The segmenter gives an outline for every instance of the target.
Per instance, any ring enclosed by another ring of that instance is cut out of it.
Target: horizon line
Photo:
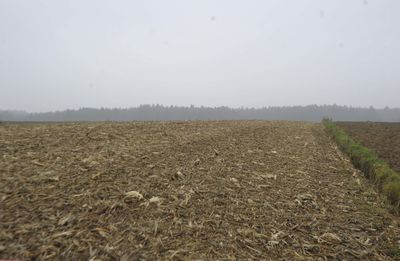
[[[166,108],[174,107],[183,108],[207,108],[211,109],[220,108],[226,108],[236,110],[256,109],[257,110],[261,109],[276,108],[282,108],[305,107],[315,106],[320,107],[328,106],[333,107],[344,107],[356,109],[373,109],[377,110],[392,109],[400,109],[400,107],[392,107],[388,106],[382,107],[376,107],[372,105],[368,106],[364,106],[344,105],[334,103],[332,104],[319,104],[297,105],[271,105],[250,107],[248,106],[228,106],[224,105],[214,106],[196,105],[192,104],[188,105],[168,105],[162,104],[155,103],[151,104],[140,104],[135,106],[125,107],[111,107],[102,106],[98,107],[94,106],[84,106],[76,108],[69,108],[52,110],[42,111],[31,111],[24,109],[0,109],[0,111],[5,112],[15,112],[31,114],[49,113],[54,112],[77,111],[85,109],[106,110],[111,110],[115,109],[122,110],[126,110],[138,108],[146,106],[155,107],[153,106],[158,106]]]

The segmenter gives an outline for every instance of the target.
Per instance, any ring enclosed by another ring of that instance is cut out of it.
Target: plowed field
[[[329,139],[320,124],[289,122],[241,121],[204,122],[67,124],[0,124],[0,258],[16,258],[24,260],[183,260],[192,259],[215,260],[259,259],[266,260],[392,260],[399,249],[400,231],[397,217],[390,214],[384,206],[382,197],[378,195]]]
[[[386,161],[394,169],[400,172],[400,123],[384,123],[362,122],[339,122],[338,125],[342,128],[352,137],[360,143],[374,151],[378,156]]]

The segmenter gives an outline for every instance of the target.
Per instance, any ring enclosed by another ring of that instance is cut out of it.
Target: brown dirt
[[[338,125],[342,128],[352,137],[357,141],[363,145],[371,149],[381,158],[388,162],[391,167],[400,173],[400,123],[384,123],[362,122],[339,122]]]
[[[399,219],[388,212],[382,200],[329,139],[320,124],[287,122],[239,121],[212,122],[57,124],[4,124],[0,126],[0,258],[67,260],[151,260],[163,259],[184,260],[190,259],[223,260],[251,259],[280,260],[391,260],[399,250]]]

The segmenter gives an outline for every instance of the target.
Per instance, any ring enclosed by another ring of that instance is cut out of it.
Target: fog
[[[281,1],[221,1],[102,1],[98,0],[74,1],[34,1],[0,0],[0,110],[24,110],[35,112],[93,107],[130,107],[142,104],[248,107],[279,106],[316,104],[333,104],[368,107],[400,107],[400,29],[400,2],[395,0]]]

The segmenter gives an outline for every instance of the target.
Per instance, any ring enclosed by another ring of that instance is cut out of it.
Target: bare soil
[[[388,162],[391,167],[400,173],[400,123],[387,123],[365,122],[339,122],[338,125],[347,132],[350,136],[363,145],[369,148],[375,152],[378,156]]]
[[[387,212],[381,196],[377,194],[328,137],[320,124],[292,122],[238,121],[212,121],[204,122],[63,124],[0,124],[0,258],[15,258],[26,260],[182,260],[194,259],[215,260],[259,259],[266,260],[393,260],[399,252],[399,218]]]

